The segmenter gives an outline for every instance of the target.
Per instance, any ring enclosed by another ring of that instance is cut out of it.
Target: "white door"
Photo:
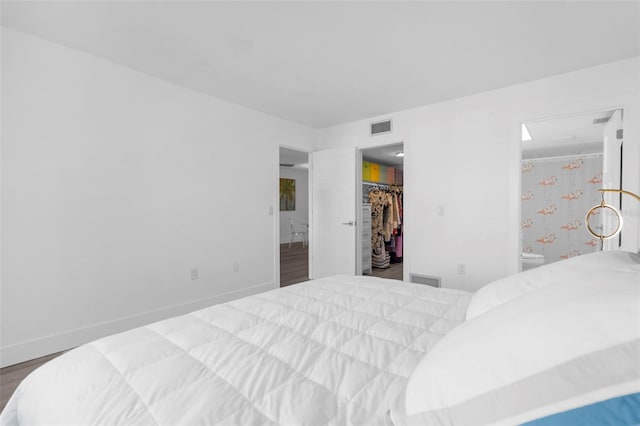
[[[357,215],[356,202],[356,147],[319,151],[311,153],[311,191],[312,195],[311,204],[311,266],[310,271],[312,279],[338,274],[345,274],[354,275],[356,271],[356,235],[357,231],[356,222]]]
[[[621,189],[620,175],[621,173],[621,148],[623,141],[618,135],[617,131],[622,128],[622,110],[616,110],[604,127],[604,147],[603,170],[603,177],[602,188],[615,189]],[[604,234],[610,232],[617,226],[618,220],[611,215],[602,215],[602,225]],[[615,250],[619,248],[621,238],[616,237],[604,241],[603,246],[603,250]],[[620,206],[620,200],[621,194],[617,193],[609,193],[604,196],[607,203],[612,205],[617,208]]]

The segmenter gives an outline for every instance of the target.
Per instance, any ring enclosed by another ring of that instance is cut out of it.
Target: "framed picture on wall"
[[[295,179],[280,178],[280,211],[295,211]]]

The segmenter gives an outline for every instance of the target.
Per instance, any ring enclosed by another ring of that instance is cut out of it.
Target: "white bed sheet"
[[[388,422],[388,413],[418,362],[443,336],[463,321],[471,293],[368,277],[337,276],[295,285],[222,304],[95,341],[67,353],[42,366],[22,382],[0,417],[2,425],[36,424],[167,425],[197,424],[270,425],[310,425],[383,424]]]

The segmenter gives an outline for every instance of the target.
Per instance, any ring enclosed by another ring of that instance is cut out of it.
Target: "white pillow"
[[[393,410],[392,417],[399,424],[460,425],[517,424],[594,402],[640,391],[640,265],[613,271],[594,271],[583,281],[569,281],[531,292],[460,325],[442,339],[425,357],[413,372],[406,387],[404,405]]]
[[[586,277],[594,271],[605,271],[628,266],[632,267],[640,264],[640,258],[639,254],[620,251],[605,251],[579,256],[553,263],[509,276],[491,283],[478,290],[473,296],[466,313],[466,319],[469,320],[502,304],[539,288],[553,284]]]

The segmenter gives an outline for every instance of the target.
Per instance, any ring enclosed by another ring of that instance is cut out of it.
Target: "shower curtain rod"
[[[593,157],[602,156],[604,155],[603,151],[598,153],[575,154],[560,155],[558,156],[550,156],[530,158],[522,158],[522,162],[531,161],[553,160],[566,158],[587,157]]]

